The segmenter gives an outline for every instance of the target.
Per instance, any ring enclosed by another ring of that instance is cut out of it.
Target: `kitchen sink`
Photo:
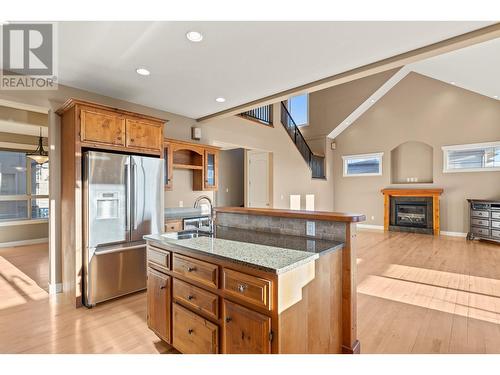
[[[209,237],[213,234],[212,233],[207,231],[191,230],[184,230],[186,231],[172,232],[162,234],[163,237],[174,240],[190,239],[194,238],[203,237]]]

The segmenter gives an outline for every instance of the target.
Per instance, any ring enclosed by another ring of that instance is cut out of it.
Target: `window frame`
[[[38,199],[48,199],[50,204],[49,194],[46,195],[32,194],[32,164],[31,159],[27,158],[26,154],[31,151],[16,149],[0,148],[0,151],[25,154],[26,170],[26,194],[18,194],[0,195],[0,202],[13,201],[26,201],[27,207],[27,218],[0,219],[0,226],[13,225],[17,225],[23,223],[28,223],[47,222],[49,218],[32,218],[32,201]],[[49,216],[50,218],[50,206],[49,208]],[[50,166],[49,168],[49,174],[50,172]]]
[[[293,119],[293,115],[291,107],[291,99],[298,96],[306,95],[307,99],[307,107],[306,105],[307,113],[307,119],[306,123],[302,124],[296,124],[297,127],[300,128],[309,126],[310,120],[310,108],[309,93],[304,93],[302,94],[294,95],[294,96],[287,99],[286,104],[287,109],[292,117]]]
[[[377,152],[376,153],[345,155],[342,156],[343,162],[343,177],[359,177],[382,176],[383,172],[383,158],[384,152]],[[347,174],[348,167],[347,169],[347,164],[349,160],[364,159],[367,158],[375,158],[379,160],[379,172],[375,173],[365,173]]]
[[[489,148],[495,148],[500,147],[500,141],[493,141],[495,142],[490,142],[470,144],[453,145],[447,146],[442,146],[443,156],[443,173],[454,173],[485,172],[489,172],[500,171],[500,167],[488,167],[466,168],[449,168],[448,159],[449,155],[449,151],[458,151],[477,150]]]

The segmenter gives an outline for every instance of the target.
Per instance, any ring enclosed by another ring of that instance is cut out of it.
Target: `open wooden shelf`
[[[174,162],[173,166],[174,170],[175,168],[180,169],[185,169],[198,170],[202,170],[203,168],[204,167],[199,165],[181,164],[175,164]]]

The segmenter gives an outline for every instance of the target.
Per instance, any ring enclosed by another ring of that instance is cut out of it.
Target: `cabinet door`
[[[218,151],[205,150],[204,159],[204,190],[217,190],[218,176]]]
[[[147,319],[148,327],[156,333],[161,338],[168,343],[171,343],[170,320],[171,322],[171,277],[156,271],[149,268],[147,275]]]
[[[165,190],[172,190],[173,170],[173,157],[172,148],[170,144],[165,144],[164,147],[165,172],[164,174],[165,176],[164,186]]]
[[[161,152],[163,146],[162,127],[159,125],[137,120],[127,119],[126,122],[126,146],[129,147],[146,149],[148,150]]]
[[[125,121],[126,120],[111,112],[82,109],[80,114],[81,126],[81,141],[83,142],[98,143],[119,146],[125,146]]]
[[[224,299],[223,308],[223,317],[224,321],[223,332],[223,353],[228,354],[264,354],[271,353],[271,318]]]

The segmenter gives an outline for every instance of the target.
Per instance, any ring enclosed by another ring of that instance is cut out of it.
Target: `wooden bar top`
[[[403,196],[421,196],[426,195],[424,196],[440,195],[443,193],[443,189],[439,188],[417,189],[404,189],[390,188],[386,188],[381,190],[384,195]]]
[[[293,218],[312,220],[332,221],[343,222],[361,222],[366,220],[366,216],[361,214],[318,211],[292,210],[282,209],[260,208],[230,207],[221,207],[213,209],[217,212],[226,213],[244,214],[266,216]]]

